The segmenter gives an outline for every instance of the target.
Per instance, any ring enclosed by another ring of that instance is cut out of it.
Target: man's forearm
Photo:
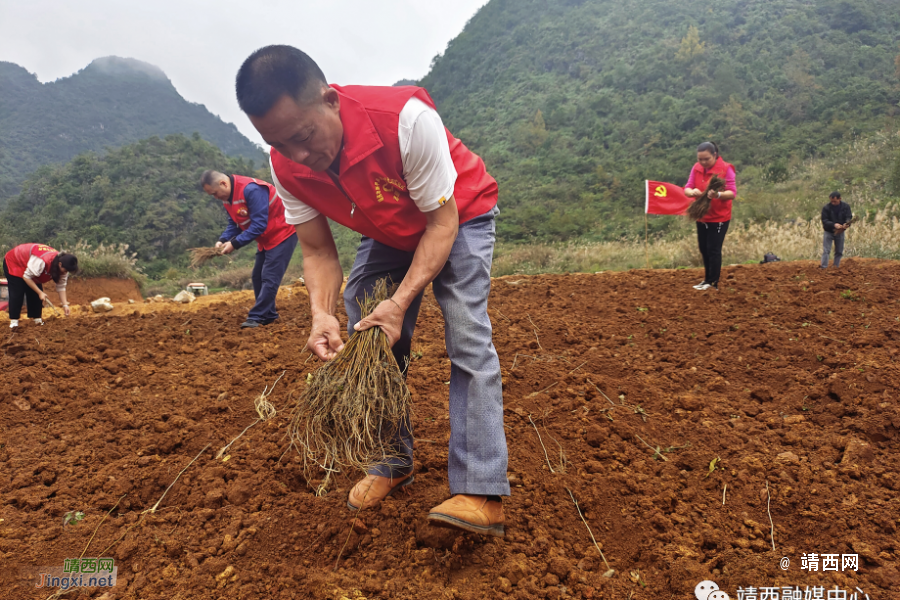
[[[416,249],[412,263],[400,286],[393,296],[394,301],[406,310],[413,301],[438,274],[445,265],[457,236],[459,226],[458,219],[453,224],[437,224],[427,227]]]
[[[343,278],[343,274],[336,250],[333,254],[329,252],[312,253],[308,256],[304,256],[304,281],[309,291],[310,304],[313,317],[323,314],[334,316]]]

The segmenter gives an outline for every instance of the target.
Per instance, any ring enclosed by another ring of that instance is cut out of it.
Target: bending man
[[[201,175],[201,183],[205,192],[221,201],[230,220],[228,226],[214,246],[226,255],[256,239],[258,249],[252,274],[252,283],[256,302],[249,312],[248,319],[242,324],[242,328],[252,328],[270,324],[277,318],[276,299],[278,290],[297,244],[294,228],[285,222],[283,204],[272,185],[253,178],[237,175],[226,175],[217,171],[207,170]]]
[[[500,369],[487,308],[495,230],[497,186],[480,159],[445,129],[426,90],[415,87],[330,86],[316,63],[302,51],[288,46],[269,46],[252,53],[236,76],[238,103],[271,148],[273,180],[284,201],[287,222],[296,225],[304,260],[304,274],[311,301],[312,323],[308,346],[321,360],[328,360],[343,348],[335,308],[343,276],[327,218],[331,219],[364,235],[344,293],[350,335],[377,325],[387,334],[399,365],[406,365],[423,291],[430,282],[444,316],[446,348],[451,361],[449,480],[451,498],[430,511],[429,520],[434,524],[499,536],[504,535],[501,496],[509,495]],[[400,459],[372,471],[351,490],[348,503],[353,510],[372,506],[397,489],[413,482],[412,431],[408,423],[395,443]],[[363,321],[356,301],[386,275],[400,284],[392,298],[381,304]]]

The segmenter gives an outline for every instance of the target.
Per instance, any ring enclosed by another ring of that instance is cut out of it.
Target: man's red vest
[[[41,275],[33,281],[40,283],[45,283],[51,281],[50,266],[52,261],[59,254],[58,251],[46,245],[40,244],[23,244],[13,248],[13,249],[6,253],[5,258],[9,274],[18,277],[23,278],[29,260],[32,255],[40,258],[45,264],[45,268]]]
[[[698,162],[693,166],[694,188],[705,191],[714,174],[725,180],[728,169],[734,169],[733,165],[726,162],[719,156],[715,164],[708,171]],[[700,221],[707,223],[719,223],[729,221],[732,216],[732,200],[712,199],[709,211]]]
[[[340,156],[339,188],[327,173],[313,171],[271,149],[272,167],[279,182],[289,193],[327,217],[355,231],[391,247],[407,251],[415,250],[427,224],[426,214],[420,211],[409,195],[403,173],[398,131],[400,111],[412,97],[418,98],[430,107],[435,108],[434,102],[423,88],[408,86],[392,87],[331,85],[340,94],[340,116],[344,131],[344,143]],[[453,192],[461,223],[484,214],[496,205],[498,192],[497,183],[487,172],[483,160],[446,130],[452,159],[458,175]]]
[[[256,238],[259,251],[272,249],[295,233],[295,228],[287,224],[284,218],[284,209],[281,198],[277,196],[274,186],[258,179],[233,174],[233,188],[230,202],[223,202],[223,206],[231,218],[241,230],[245,230],[250,226],[251,222],[244,194],[244,190],[248,184],[254,183],[267,190],[269,194],[268,215],[267,227],[263,233]]]

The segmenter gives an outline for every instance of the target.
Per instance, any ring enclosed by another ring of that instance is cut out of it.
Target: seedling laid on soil
[[[847,299],[852,301],[856,301],[858,298],[856,294],[852,290],[848,289],[840,294],[842,298]]]

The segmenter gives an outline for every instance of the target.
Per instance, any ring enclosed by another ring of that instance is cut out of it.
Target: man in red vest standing
[[[205,192],[221,201],[229,219],[229,223],[216,245],[223,254],[227,254],[256,240],[258,249],[251,277],[256,301],[241,328],[253,328],[272,323],[278,316],[276,308],[276,298],[278,290],[297,244],[295,228],[285,222],[284,208],[274,186],[254,178],[237,175],[226,175],[217,171],[207,170],[201,175],[201,183]]]
[[[503,537],[502,496],[509,496],[500,368],[487,309],[497,209],[497,185],[479,158],[446,130],[427,91],[417,87],[330,86],[316,63],[302,51],[288,46],[268,46],[253,53],[240,68],[236,84],[238,103],[271,148],[270,156],[274,183],[284,201],[287,222],[296,226],[304,259],[304,273],[311,303],[312,323],[308,346],[322,361],[330,359],[343,348],[335,310],[343,275],[327,219],[331,219],[364,235],[344,292],[350,334],[379,325],[388,337],[399,365],[406,365],[423,291],[430,282],[445,319],[445,341],[451,364],[449,407],[451,432],[448,465],[451,498],[430,511],[428,518],[433,524]],[[351,490],[348,501],[351,510],[368,508],[413,480],[412,427],[407,422],[395,444],[402,458],[372,471]],[[393,296],[361,321],[357,300],[386,275],[399,284]]]

